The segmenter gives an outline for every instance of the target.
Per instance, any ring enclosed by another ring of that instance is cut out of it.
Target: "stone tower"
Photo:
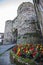
[[[13,36],[12,35],[12,26],[13,28],[12,24],[12,20],[7,20],[5,24],[5,28],[4,39],[3,44],[11,44]]]
[[[18,29],[18,41],[16,42],[21,43],[38,43],[40,38],[40,35],[38,31],[39,31],[38,26],[38,25],[35,12],[34,7],[34,5],[32,3],[28,2],[23,2],[18,8],[17,13],[17,17],[14,21],[13,27]]]
[[[33,0],[34,4],[34,6],[36,13],[38,21],[40,25],[42,35],[43,37],[43,0]]]
[[[40,28],[39,26],[40,30],[41,40],[42,43],[43,41],[43,0],[33,0],[34,4],[35,12],[36,12],[37,20],[39,24]]]
[[[30,2],[24,2],[18,7],[18,10],[17,10],[17,17],[13,21],[9,22],[8,26],[7,24],[5,30],[6,35],[8,31],[10,33],[12,35],[12,38],[10,37],[11,39],[13,39],[14,42],[14,39],[17,39],[17,43],[38,43],[40,39],[40,35],[38,31],[40,30],[38,29],[38,23],[37,23],[36,14],[35,14],[34,5],[31,3]],[[17,33],[17,37],[16,37],[15,31],[17,29],[18,33]],[[6,40],[6,37],[7,37],[7,38],[10,41],[9,36],[7,36],[5,37]],[[10,30],[11,30],[11,33],[10,33]],[[10,23],[11,25],[9,25]],[[7,29],[7,32],[6,32]],[[12,24],[12,23],[14,23]],[[12,26],[10,27],[10,26]],[[9,27],[7,28],[7,27]],[[9,28],[9,30],[8,29]],[[13,29],[11,30],[11,29]],[[12,30],[14,30],[12,31]],[[14,33],[13,32],[14,32]],[[13,34],[12,34],[13,33]]]

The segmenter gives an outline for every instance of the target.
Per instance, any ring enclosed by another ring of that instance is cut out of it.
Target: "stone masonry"
[[[15,41],[13,40],[17,39],[17,43],[38,43],[40,39],[40,36],[38,30],[39,32],[37,21],[35,12],[34,7],[34,5],[32,3],[28,2],[23,2],[18,8],[17,12],[17,16],[13,21],[9,20],[6,22],[5,29],[4,40],[4,44],[11,44],[9,43],[12,41],[14,41],[15,44]],[[15,33],[16,28],[17,30]],[[15,34],[16,32],[17,34],[18,35]],[[7,40],[7,41],[6,42],[6,40]],[[8,40],[8,43],[7,42]]]

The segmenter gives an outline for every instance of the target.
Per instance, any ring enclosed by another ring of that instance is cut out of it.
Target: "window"
[[[25,20],[25,22],[27,25],[32,21],[29,20]]]

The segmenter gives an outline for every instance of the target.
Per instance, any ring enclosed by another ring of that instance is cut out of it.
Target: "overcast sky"
[[[4,32],[5,26],[6,19],[7,20],[13,20],[17,15],[17,9],[19,5],[23,2],[32,2],[32,0],[0,0],[0,32]]]

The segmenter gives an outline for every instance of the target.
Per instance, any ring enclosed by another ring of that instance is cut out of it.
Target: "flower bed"
[[[16,45],[10,52],[10,57],[11,63],[16,63],[16,65],[43,65],[43,45],[39,44],[35,45],[31,44],[18,44],[20,45]]]

